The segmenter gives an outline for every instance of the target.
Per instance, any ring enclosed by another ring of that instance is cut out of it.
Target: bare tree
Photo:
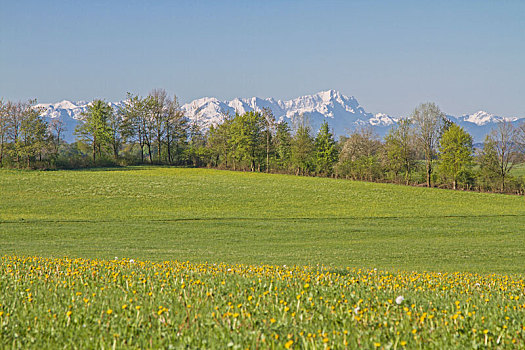
[[[168,162],[170,165],[174,163],[174,158],[178,150],[180,144],[186,141],[187,135],[186,131],[187,125],[187,120],[184,116],[184,114],[180,107],[177,96],[175,94],[172,99],[167,99],[167,114],[164,121],[165,125],[165,130],[167,154]]]
[[[145,107],[146,102],[144,98],[128,93],[124,106],[122,110],[123,116],[123,137],[126,141],[130,141],[132,143],[138,143],[140,150],[141,163],[144,163],[144,149],[146,145],[146,131],[147,133],[146,124],[147,126]]]
[[[276,120],[272,112],[269,108],[263,108],[262,113],[264,120],[264,131],[266,138],[266,171],[268,174],[270,168],[269,163],[270,148],[271,144],[272,133],[274,132]]]
[[[520,148],[520,150],[523,154],[525,151],[525,122],[522,122],[517,128],[517,142]]]
[[[490,137],[494,142],[494,145],[498,160],[498,169],[501,182],[501,191],[505,191],[505,181],[508,175],[518,160],[519,158],[519,134],[517,129],[509,121],[503,121],[498,123],[497,129],[492,130]]]
[[[338,175],[348,178],[372,181],[380,175],[380,165],[378,156],[382,147],[381,142],[377,136],[370,127],[365,127],[354,130],[344,141],[343,146],[339,155],[339,160],[335,167]]]
[[[52,138],[54,148],[54,152],[56,156],[57,155],[59,151],[60,146],[61,138],[66,129],[64,123],[61,119],[57,118],[53,118],[49,124],[49,132]]]
[[[426,166],[427,183],[427,187],[431,187],[431,177],[433,170],[432,164],[433,160],[436,156],[439,136],[445,117],[437,105],[433,103],[426,103],[418,105],[410,117],[414,123],[416,137],[419,144],[422,148],[424,153]]]
[[[169,98],[167,96],[167,92],[163,89],[153,89],[149,95],[149,106],[151,129],[153,137],[156,139],[157,153],[158,151],[157,158],[159,163],[161,163],[161,155],[162,157],[161,149],[162,143],[164,139],[166,130],[165,130],[167,114],[167,110],[169,102]]]
[[[4,151],[5,144],[7,143],[7,133],[8,119],[10,103],[4,103],[3,100],[0,100],[0,167],[3,165]]]
[[[10,103],[9,101],[7,109],[7,138],[12,142],[13,146],[10,151],[14,156],[16,163],[19,164],[21,152],[19,150],[21,143],[21,133],[23,118],[23,111],[24,107],[22,102],[14,103]]]

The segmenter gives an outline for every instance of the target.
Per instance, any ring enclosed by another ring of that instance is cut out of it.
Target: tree
[[[108,120],[113,112],[112,108],[104,101],[99,99],[96,99],[91,102],[87,109],[82,115],[81,123],[79,123],[75,129],[75,134],[80,140],[82,142],[89,144],[92,150],[92,156],[93,164],[96,164],[96,155],[102,156],[102,148],[109,143],[111,132],[111,130],[108,125]]]
[[[23,111],[25,108],[22,102],[16,103],[8,103],[7,110],[7,123],[6,127],[7,135],[7,139],[11,141],[12,144],[9,150],[12,159],[13,157],[18,166],[20,162],[21,152],[21,131],[23,119],[24,118]]]
[[[159,163],[161,163],[162,149],[161,147],[165,136],[166,128],[166,122],[169,117],[168,114],[168,106],[170,102],[167,96],[167,92],[163,89],[155,89],[150,92],[148,102],[148,108],[150,116],[150,131],[155,140],[157,148],[157,158]]]
[[[517,129],[517,135],[516,139],[522,153],[525,152],[525,122],[524,122],[520,124]]]
[[[293,166],[296,168],[296,175],[302,174],[303,175],[307,174],[311,168],[314,161],[314,141],[311,135],[311,130],[304,115],[294,117],[295,134],[293,135],[291,147],[291,158]]]
[[[120,109],[114,110],[108,116],[107,124],[109,129],[109,136],[108,143],[113,155],[115,161],[117,161],[119,156],[119,152],[124,142],[125,128],[125,124],[124,119],[125,117],[124,110],[119,108]]]
[[[146,144],[147,126],[147,118],[145,109],[146,105],[145,99],[138,96],[139,95],[134,95],[128,92],[127,98],[121,111],[123,114],[123,138],[128,142],[139,144],[140,150],[141,163],[144,163],[144,153]]]
[[[263,140],[265,136],[263,131],[264,127],[264,119],[260,112],[253,111],[242,114],[236,114],[232,122],[231,127],[230,143],[232,147],[234,158],[239,162],[246,161],[249,163],[251,172],[257,169],[256,165],[264,153],[263,146]]]
[[[9,109],[11,105],[10,103],[4,103],[3,100],[0,100],[0,167],[4,166],[3,165],[4,155],[5,146],[7,142],[8,131],[7,129],[8,123]]]
[[[269,108],[263,108],[262,115],[264,123],[263,132],[265,134],[266,144],[266,172],[269,173],[270,163],[270,150],[272,143],[272,134],[274,130],[275,126],[275,118],[272,112]]]
[[[201,127],[198,122],[198,120],[194,120],[189,127],[189,135],[188,154],[189,158],[194,166],[196,167],[200,165],[203,159],[203,158],[207,156],[206,143],[206,139]]]
[[[381,168],[378,155],[381,149],[381,143],[370,128],[362,128],[351,133],[349,137],[343,140],[344,144],[339,155],[339,160],[336,166],[337,174],[348,178],[372,181],[381,175]]]
[[[61,137],[66,130],[64,122],[61,119],[57,118],[53,118],[49,124],[49,132],[52,140],[54,151],[55,156],[57,156],[59,152],[60,145],[62,141]]]
[[[216,167],[220,165],[220,164],[224,164],[225,167],[228,167],[228,159],[230,151],[230,145],[229,140],[231,132],[230,131],[232,120],[228,114],[224,114],[222,123],[215,126],[213,125],[209,127],[207,138],[207,147],[211,156],[212,162],[214,162]]]
[[[504,193],[506,179],[519,158],[519,152],[518,133],[515,127],[509,122],[503,121],[498,123],[497,129],[492,130],[490,137],[494,142],[494,147],[497,155],[498,165],[498,173],[500,180],[500,190]]]
[[[169,164],[173,164],[176,156],[183,152],[182,151],[186,144],[187,136],[188,121],[185,117],[180,107],[177,96],[175,94],[172,99],[167,101],[167,108],[165,122],[166,145],[167,153],[167,159]]]
[[[423,150],[426,164],[427,187],[431,187],[431,177],[433,169],[432,164],[436,154],[438,140],[440,132],[442,128],[445,117],[437,105],[433,103],[425,103],[418,106],[411,115],[415,128],[415,134],[419,144]]]
[[[410,180],[410,174],[416,163],[416,152],[414,146],[414,135],[411,126],[413,122],[409,119],[400,119],[396,126],[390,129],[385,139],[385,146],[384,144],[387,160],[387,167],[395,173],[396,177],[399,172],[404,172],[405,185],[408,185]]]
[[[499,166],[498,155],[496,149],[496,143],[490,135],[486,135],[482,150],[478,156],[479,172],[478,179],[478,183],[480,187],[480,190],[494,189],[497,182],[499,182]]]
[[[315,139],[315,153],[316,169],[318,173],[329,176],[333,174],[333,165],[337,162],[338,158],[338,153],[336,144],[333,133],[329,129],[328,123],[324,121],[321,126],[319,131]]]
[[[457,187],[457,180],[460,173],[465,172],[471,165],[473,157],[473,143],[472,136],[463,130],[460,126],[453,124],[447,128],[441,137],[440,142],[440,156],[441,168],[445,175],[452,177],[454,191]]]
[[[281,168],[287,169],[290,165],[292,150],[292,137],[290,128],[286,121],[282,121],[276,124],[276,134],[274,140],[274,145],[277,164]]]

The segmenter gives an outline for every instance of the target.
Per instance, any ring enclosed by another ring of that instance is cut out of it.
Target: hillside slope
[[[33,254],[55,256],[67,255],[106,258],[121,256],[156,260],[175,259],[198,261],[221,261],[235,263],[318,264],[413,269],[521,272],[525,251],[525,206],[522,197],[442,190],[328,179],[222,171],[217,170],[138,167],[105,171],[66,171],[46,172],[0,171],[0,248],[4,253]]]

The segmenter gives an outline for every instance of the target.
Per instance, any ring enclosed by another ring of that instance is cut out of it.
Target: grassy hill
[[[420,188],[339,180],[198,169],[186,169],[155,167],[137,167],[121,169],[43,172],[33,171],[0,171],[0,251],[4,254],[36,255],[49,257],[76,256],[91,258],[123,257],[156,261],[177,259],[195,262],[263,263],[283,265],[322,264],[331,266],[374,267],[385,269],[522,273],[525,256],[525,202],[524,197]]]

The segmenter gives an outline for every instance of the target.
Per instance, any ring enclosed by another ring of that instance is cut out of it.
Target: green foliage
[[[472,165],[473,155],[473,146],[472,137],[460,127],[455,124],[451,124],[442,135],[440,141],[440,152],[439,156],[440,164],[440,169],[444,174],[452,179],[454,189],[456,189],[458,180],[462,175],[468,172]]]
[[[303,116],[298,116],[295,127],[296,129],[292,139],[291,150],[291,159],[293,167],[296,169],[296,175],[308,175],[314,166],[314,141],[311,135],[311,129],[307,121]]]
[[[82,122],[77,125],[75,132],[80,141],[90,145],[92,152],[92,158],[93,164],[96,164],[96,156],[102,157],[102,152],[110,143],[112,133],[108,121],[111,117],[113,110],[105,101],[99,99],[93,101],[88,107],[86,112],[82,114],[83,119]]]
[[[230,129],[230,135],[229,142],[233,151],[233,157],[236,164],[241,164],[245,161],[248,165],[250,170],[253,171],[260,168],[261,162],[264,156],[263,140],[266,140],[263,134],[264,122],[262,114],[258,112],[251,111],[240,115],[236,115],[231,124]]]
[[[314,142],[315,148],[316,170],[319,174],[323,175],[328,176],[332,175],[333,171],[333,165],[337,162],[338,158],[338,153],[335,140],[334,139],[333,133],[330,132],[329,127],[327,122],[325,120],[321,126],[319,131],[316,137]]]
[[[433,103],[424,103],[415,108],[411,116],[414,123],[416,139],[424,154],[427,176],[427,187],[431,187],[432,185],[431,181],[433,169],[433,161],[436,157],[438,142],[441,133],[448,128],[447,120],[437,105]]]
[[[397,179],[398,174],[405,172],[404,179],[406,184],[408,185],[410,181],[410,174],[415,169],[416,163],[416,156],[414,135],[411,128],[412,122],[408,119],[400,119],[397,125],[390,129],[385,139],[384,148],[386,153],[387,163],[387,168],[394,173],[394,174]]]
[[[290,166],[292,153],[292,139],[291,130],[286,121],[282,121],[277,124],[276,129],[276,134],[274,140],[274,144],[277,165],[279,169],[287,170]]]

